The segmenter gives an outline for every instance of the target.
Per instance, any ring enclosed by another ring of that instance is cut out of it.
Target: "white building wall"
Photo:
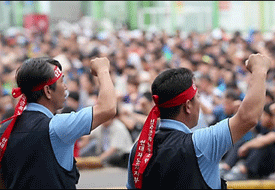
[[[50,1],[50,14],[48,15],[50,19],[50,23],[54,25],[59,21],[63,19],[69,22],[75,22],[79,20],[81,16],[81,1]]]
[[[179,29],[189,31],[195,30],[199,32],[203,32],[211,30],[212,28],[214,1],[177,1],[182,3],[182,8],[175,7],[175,1],[159,1],[155,3],[156,7],[147,7],[142,9],[142,3],[139,3],[138,18],[139,28],[148,30],[150,28],[155,27],[160,30],[165,29],[172,33],[175,29]],[[265,31],[270,32],[275,31],[275,2],[271,1],[266,1],[262,2],[258,1],[230,1],[230,8],[226,11],[219,10],[219,19],[220,27],[224,28],[226,31],[231,32],[238,30],[242,32],[247,32],[251,29],[260,29],[264,28]],[[35,4],[38,4],[38,9],[39,13],[48,15],[50,19],[50,23],[54,25],[59,21],[63,19],[70,22],[74,22],[80,19],[81,15],[81,1],[23,1],[23,14],[29,14],[33,12]],[[112,21],[117,22],[116,25],[120,22],[125,22],[128,18],[127,1],[104,1],[104,12],[105,16]],[[13,7],[18,2],[6,1],[2,1],[0,4],[0,10],[2,14],[0,16],[0,29],[4,29],[14,25],[14,20],[15,16],[10,13],[18,14],[18,8]],[[142,25],[142,14],[147,14],[151,14],[151,26]],[[260,4],[264,3],[264,10],[260,12]],[[87,4],[91,10],[92,10],[92,1],[87,3]],[[89,10],[90,17],[93,12]],[[264,21],[264,25],[260,22]]]

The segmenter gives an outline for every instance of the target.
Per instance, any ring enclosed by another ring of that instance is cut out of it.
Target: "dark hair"
[[[32,92],[32,89],[40,84],[44,83],[50,79],[54,77],[54,73],[53,69],[50,65],[55,65],[59,67],[60,70],[62,70],[62,67],[60,63],[56,60],[46,57],[42,57],[40,58],[31,58],[23,62],[23,64],[17,69],[16,74],[16,78],[17,86],[21,88],[22,93],[25,94],[26,98],[27,98],[27,102],[36,102],[44,95],[44,91],[43,90]],[[56,86],[55,82],[54,84],[50,85],[51,89],[55,90]]]
[[[69,113],[77,111],[72,108],[73,107],[68,106],[66,106],[62,109],[61,113]]]
[[[139,82],[138,77],[137,75],[128,75],[127,82],[129,84],[135,85],[137,88],[139,86]]]
[[[208,74],[205,74],[201,76],[200,79],[203,79],[210,83],[212,83],[212,79],[211,78]]]
[[[69,94],[69,98],[70,97],[76,101],[79,101],[79,92],[75,91],[71,91]]]
[[[229,88],[232,89],[239,89],[237,84],[236,81],[233,81],[229,82],[226,86],[229,90]]]
[[[170,100],[189,88],[190,88],[193,82],[193,75],[192,71],[186,68],[172,68],[174,69],[169,69],[164,71],[157,76],[154,81],[151,88],[153,96],[154,95],[158,95],[159,97],[159,104],[161,104],[169,100]],[[181,105],[169,108],[160,108],[160,118],[163,119],[171,119],[176,117],[179,113]]]
[[[151,102],[152,101],[153,101],[152,95],[151,92],[147,91],[143,93],[143,95],[147,100]]]
[[[272,93],[272,92],[267,89],[266,92],[266,96],[270,97],[272,101],[274,101],[274,97]]]
[[[76,83],[79,88],[80,84],[79,78],[73,77],[69,79],[71,80],[71,81]],[[89,80],[90,80],[90,79],[89,78]]]
[[[273,114],[270,109],[270,107],[273,103],[274,105],[274,102],[270,102],[272,103],[269,103],[265,105],[263,110],[268,114],[268,115],[273,116]]]
[[[232,88],[228,88],[225,93],[225,97],[226,99],[230,99],[234,101],[236,100],[240,100],[238,93],[233,89]]]

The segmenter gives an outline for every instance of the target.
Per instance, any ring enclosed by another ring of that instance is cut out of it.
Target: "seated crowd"
[[[184,36],[182,31],[176,31],[175,35],[170,35],[163,31],[152,33],[144,31],[134,33],[126,27],[114,32],[109,32],[103,37],[98,33],[89,36],[82,32],[73,32],[68,36],[59,31],[43,33],[35,32],[25,33],[19,32],[12,36],[0,35],[0,115],[2,120],[12,115],[16,104],[11,95],[11,90],[15,85],[14,76],[17,68],[27,58],[44,56],[56,59],[61,63],[65,77],[66,84],[70,93],[65,106],[60,112],[66,112],[77,111],[81,108],[96,104],[98,92],[98,83],[97,78],[90,74],[89,61],[96,57],[108,57],[111,65],[111,76],[116,89],[118,101],[116,117],[103,124],[90,135],[80,138],[75,145],[75,157],[97,156],[104,165],[127,167],[129,153],[133,144],[138,138],[148,113],[154,105],[150,87],[152,82],[158,74],[168,68],[185,67],[191,69],[194,73],[195,82],[199,90],[201,105],[198,125],[193,130],[209,126],[218,122],[225,118],[230,117],[237,111],[238,107],[245,96],[250,74],[245,68],[245,61],[250,54],[258,52],[271,58],[272,65],[267,77],[266,104],[259,124],[250,131],[229,151],[225,154],[220,165],[221,174],[227,180],[235,180],[261,178],[266,178],[275,172],[275,103],[274,99],[275,91],[275,35],[270,39],[265,39],[261,31],[254,31],[246,38],[240,31],[230,34],[223,30],[219,36],[215,35],[211,32],[203,33],[191,32]]]

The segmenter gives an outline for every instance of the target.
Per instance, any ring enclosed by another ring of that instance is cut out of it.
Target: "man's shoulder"
[[[200,136],[200,138],[194,138],[192,139],[201,140],[205,138],[207,139],[207,136],[210,135],[215,135],[219,133],[224,133],[224,131],[228,131],[228,119],[224,119],[220,121],[215,124],[208,127],[203,128],[196,130],[193,132],[193,136],[198,137],[196,136]],[[204,138],[201,138],[202,137]]]

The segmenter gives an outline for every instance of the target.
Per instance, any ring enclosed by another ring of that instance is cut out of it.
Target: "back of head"
[[[193,82],[193,75],[192,71],[186,68],[178,68],[174,69],[169,69],[164,71],[157,76],[154,81],[151,88],[153,96],[154,95],[158,95],[159,97],[159,104],[161,104],[169,100],[170,100],[189,88],[190,88]],[[178,114],[179,113],[179,109],[181,105],[169,108],[160,108],[160,118],[163,119],[171,119],[175,118]]]
[[[58,66],[61,71],[63,69],[62,68],[59,62],[53,59],[45,57],[41,57],[43,58],[32,58],[25,61],[23,63],[18,69],[16,73],[16,78],[17,86],[21,88],[22,93],[25,94],[26,98],[27,98],[27,102],[36,102],[42,97],[44,93],[43,90],[32,92],[33,88],[48,81],[50,79],[54,78],[54,73],[53,66]],[[49,86],[54,90],[55,90],[56,84],[53,84]]]

